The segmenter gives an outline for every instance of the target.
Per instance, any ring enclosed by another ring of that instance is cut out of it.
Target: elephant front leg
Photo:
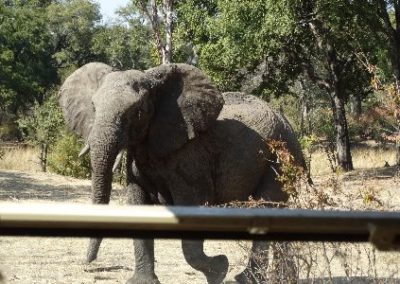
[[[228,270],[229,263],[227,257],[224,255],[220,255],[212,257],[208,257],[204,252],[204,241],[182,240],[182,244],[183,252],[185,258],[188,264],[195,269],[201,271],[206,277],[207,283],[212,284],[221,284],[226,275]]]
[[[134,276],[127,281],[127,284],[158,284],[160,283],[155,273],[155,269],[154,264],[155,260],[154,253],[154,239],[133,239],[134,248],[135,262]],[[149,199],[146,192],[138,185],[133,183],[130,183],[127,188],[128,198],[128,203],[131,205],[139,205],[148,204]]]

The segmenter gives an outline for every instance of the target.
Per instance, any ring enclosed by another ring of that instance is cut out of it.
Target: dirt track
[[[122,239],[104,240],[97,260],[88,266],[84,262],[88,239],[58,238],[25,238],[3,237],[0,240],[0,269],[3,273],[8,283],[105,283],[124,283],[133,274],[133,248],[132,241],[128,239]],[[90,181],[70,178],[52,174],[36,173],[27,173],[11,171],[0,171],[0,202],[55,202],[88,203],[90,196]],[[156,273],[162,283],[205,283],[204,276],[187,265],[182,254],[179,240],[156,240]],[[232,280],[234,276],[240,269],[240,263],[244,263],[244,256],[243,249],[235,242],[210,242],[206,243],[207,252],[211,254],[226,252],[232,265],[227,281]],[[118,186],[113,192],[112,203],[117,204],[124,202],[123,190]]]
[[[97,260],[88,266],[84,262],[88,239],[58,238],[25,238],[3,237],[0,240],[0,270],[4,275],[7,283],[102,283],[124,283],[133,274],[133,249],[131,240],[124,239],[104,240]],[[311,260],[312,270],[305,283],[400,283],[400,254],[375,252],[369,245],[327,245],[324,249],[320,244],[302,245],[298,252],[299,257]],[[71,178],[51,174],[8,171],[0,171],[0,202],[12,202],[17,204],[21,202],[55,202],[88,203],[90,196],[90,181]],[[338,203],[343,204],[351,208],[362,208],[364,191],[375,187],[377,196],[385,208],[392,210],[399,210],[400,204],[399,184],[391,172],[385,168],[378,172],[355,172],[347,176],[343,186],[345,192],[332,194]],[[156,240],[156,272],[162,284],[177,283],[206,283],[204,276],[187,265],[182,254],[179,240]],[[211,255],[227,254],[231,265],[225,283],[234,283],[233,278],[242,268],[246,261],[243,246],[235,242],[215,242],[206,242],[206,252]],[[119,186],[113,190],[112,203],[117,204],[125,203],[124,192]],[[318,183],[328,188],[328,181],[319,179]]]

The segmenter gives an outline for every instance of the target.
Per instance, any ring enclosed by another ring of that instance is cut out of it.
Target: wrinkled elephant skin
[[[162,65],[143,72],[134,70],[119,71],[101,63],[90,63],[77,70],[67,78],[60,90],[60,101],[67,124],[87,141],[86,151],[90,149],[92,172],[92,202],[96,204],[107,204],[110,199],[113,166],[118,154],[123,150],[127,153],[127,177],[129,204],[197,205],[226,203],[235,200],[246,201],[250,197],[274,201],[287,201],[287,195],[282,191],[280,183],[275,179],[279,164],[273,163],[275,158],[266,144],[269,139],[282,140],[299,165],[306,167],[300,147],[293,130],[285,118],[260,99],[241,93],[219,93],[206,76],[197,68],[183,64]],[[221,283],[227,273],[228,261],[224,255],[210,257],[204,254],[203,242],[183,240],[182,245],[185,258],[192,267],[204,273],[208,283]],[[154,270],[154,240],[134,239],[135,271],[128,283],[159,283]],[[101,239],[92,239],[88,251],[88,261],[95,260]],[[252,270],[251,260],[245,272]]]

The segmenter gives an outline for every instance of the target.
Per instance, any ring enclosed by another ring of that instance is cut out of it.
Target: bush
[[[20,136],[20,133],[17,125],[13,122],[8,122],[1,125],[0,126],[0,141],[14,141],[19,140]]]
[[[80,178],[90,178],[90,158],[88,154],[83,157],[78,157],[79,153],[83,146],[83,144],[74,134],[70,133],[65,133],[56,142],[49,156],[48,162],[50,171],[58,174]]]
[[[59,136],[60,131],[63,126],[63,119],[62,112],[59,106],[57,93],[54,89],[50,89],[47,93],[49,97],[40,105],[39,102],[35,102],[29,115],[26,115],[18,120],[19,127],[26,141],[31,143],[40,147],[41,151],[39,156],[42,171],[46,172],[47,168],[48,152]]]

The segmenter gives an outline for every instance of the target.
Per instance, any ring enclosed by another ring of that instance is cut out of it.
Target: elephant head
[[[180,64],[162,65],[143,72],[135,70],[118,71],[105,64],[99,63],[90,63],[77,70],[66,79],[60,90],[60,101],[67,124],[87,141],[86,151],[90,149],[92,168],[92,177],[93,203],[100,204],[109,203],[112,177],[112,167],[119,152],[125,148],[131,149],[140,143],[145,143],[150,153],[158,158],[166,157],[184,145],[188,140],[196,138],[200,133],[204,131],[216,120],[223,105],[222,97],[204,74],[198,69],[190,65]]]

